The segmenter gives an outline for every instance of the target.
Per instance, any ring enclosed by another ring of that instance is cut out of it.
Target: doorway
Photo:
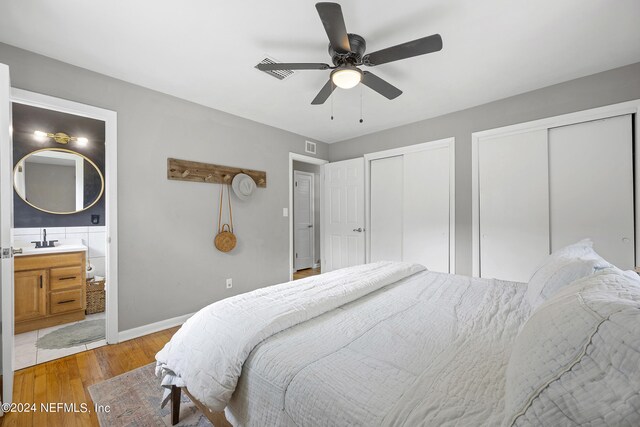
[[[13,370],[20,369],[108,344],[117,342],[117,328],[116,163],[116,112],[21,90],[13,89],[11,95],[12,109],[14,182],[12,244],[18,251],[14,259],[15,268],[13,314],[12,319],[2,318],[14,323],[14,337],[9,342],[13,350]]]
[[[290,278],[294,280],[316,275],[321,273],[322,238],[321,240],[322,222],[323,166],[327,161],[294,153],[290,153],[289,161],[290,193],[289,207],[290,241]]]
[[[316,250],[315,243],[319,238],[314,233],[319,230],[319,221],[316,221],[316,215],[319,220],[319,210],[314,209],[320,204],[315,202],[314,197],[317,192],[314,187],[319,180],[315,179],[315,175],[319,176],[320,166],[312,165],[308,169],[316,169],[316,171],[309,172],[300,170],[304,164],[294,161],[294,187],[293,191],[294,195],[293,211],[294,231],[294,268],[297,272],[301,270],[319,268],[319,260],[317,257],[320,249]]]

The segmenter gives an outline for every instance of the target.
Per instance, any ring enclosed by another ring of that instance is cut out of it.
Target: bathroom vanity
[[[23,253],[15,256],[15,276],[14,299],[15,333],[20,333],[85,319],[85,303],[86,247],[80,244],[67,244],[48,248],[23,248]]]

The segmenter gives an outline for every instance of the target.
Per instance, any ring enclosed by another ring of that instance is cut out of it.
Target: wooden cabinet
[[[47,270],[32,270],[32,271],[15,272],[15,303],[14,310],[16,322],[30,320],[46,316],[47,312],[46,295],[46,289],[44,285],[46,280]]]
[[[20,333],[84,319],[86,302],[85,289],[85,273],[86,257],[85,252],[20,256],[15,258],[15,333]]]

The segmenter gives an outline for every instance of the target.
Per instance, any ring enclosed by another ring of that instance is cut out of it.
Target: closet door
[[[449,146],[440,148],[405,154],[404,159],[403,236],[403,260],[423,264],[431,271],[450,272],[449,261],[449,222],[450,218],[449,181]]]
[[[478,161],[480,240],[480,276],[514,281],[527,282],[537,266],[549,253],[549,221],[547,129],[525,133],[482,139],[478,142]]]
[[[634,219],[632,131],[632,115],[618,117],[549,129],[549,153],[551,240],[551,249],[555,250],[587,237],[593,239],[596,251],[607,260],[622,269],[632,269],[634,265]]]
[[[370,261],[402,261],[403,229],[402,219],[403,199],[403,156],[397,156],[374,160],[370,161]]]

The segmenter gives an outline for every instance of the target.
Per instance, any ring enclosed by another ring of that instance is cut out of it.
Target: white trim
[[[556,116],[472,133],[472,275],[476,277],[480,276],[480,251],[479,194],[479,159],[478,144],[481,139],[491,137],[503,136],[539,130],[547,130],[553,128],[629,114],[635,114],[635,138],[633,142],[635,154],[635,200],[636,222],[635,251],[636,265],[640,265],[640,212],[640,174],[638,173],[640,165],[640,138],[638,130],[640,125],[640,100],[625,102]]]
[[[11,108],[10,103],[6,101],[10,100],[10,71],[8,66],[0,63],[0,162],[0,179],[2,183],[2,190],[0,190],[0,236],[0,248],[11,248],[12,244],[11,229],[13,225],[13,195],[12,184],[13,174]],[[12,256],[5,258],[0,257],[1,310],[2,318],[2,369],[3,381],[2,396],[5,404],[13,402],[14,368],[13,358],[14,316],[14,260]],[[0,407],[0,416],[2,411]]]
[[[121,342],[129,340],[161,331],[177,326],[179,326],[186,322],[189,318],[195,314],[195,312],[171,318],[145,325],[119,332],[119,342]]]
[[[454,274],[456,270],[455,225],[456,218],[455,211],[455,137],[441,139],[377,152],[364,154],[365,166],[365,246],[366,262],[370,262],[370,236],[370,162],[373,160],[397,156],[433,149],[449,147],[449,171],[450,175],[449,204],[449,265],[450,273]]]
[[[311,185],[310,193],[311,201],[311,214],[312,218],[311,223],[313,230],[311,238],[312,254],[312,262],[311,269],[315,264],[317,259],[317,255],[315,249],[315,234],[316,228],[315,219],[315,188],[314,190],[315,182],[315,174],[310,172],[302,171],[294,169],[293,172],[294,177],[296,173],[310,177]],[[292,207],[294,211],[291,211],[293,217],[294,223],[294,253],[295,251],[295,202]],[[298,271],[295,265],[295,260],[294,263],[294,270]],[[294,192],[295,195],[295,189]]]
[[[106,215],[106,242],[107,246],[106,259],[106,280],[107,284],[106,307],[106,339],[109,344],[118,343],[118,243],[117,238],[118,234],[117,199],[117,112],[76,102],[24,90],[13,88],[11,96],[13,102],[19,103],[103,121],[105,122],[105,177],[106,189],[105,193]]]
[[[289,152],[288,185],[289,199],[288,204],[289,240],[289,280],[293,280],[294,265],[293,264],[293,181],[293,160],[322,166],[330,162],[326,160],[291,152]],[[321,233],[324,229],[324,217],[323,213],[324,201],[324,168],[321,166],[320,180],[320,221]],[[321,237],[320,248],[321,255],[323,253],[323,240]]]
[[[472,138],[476,139],[497,136],[503,136],[537,130],[542,130],[562,126],[607,118],[621,115],[637,113],[640,106],[640,99],[606,106],[575,112],[547,118],[531,121],[516,124],[472,133]]]

